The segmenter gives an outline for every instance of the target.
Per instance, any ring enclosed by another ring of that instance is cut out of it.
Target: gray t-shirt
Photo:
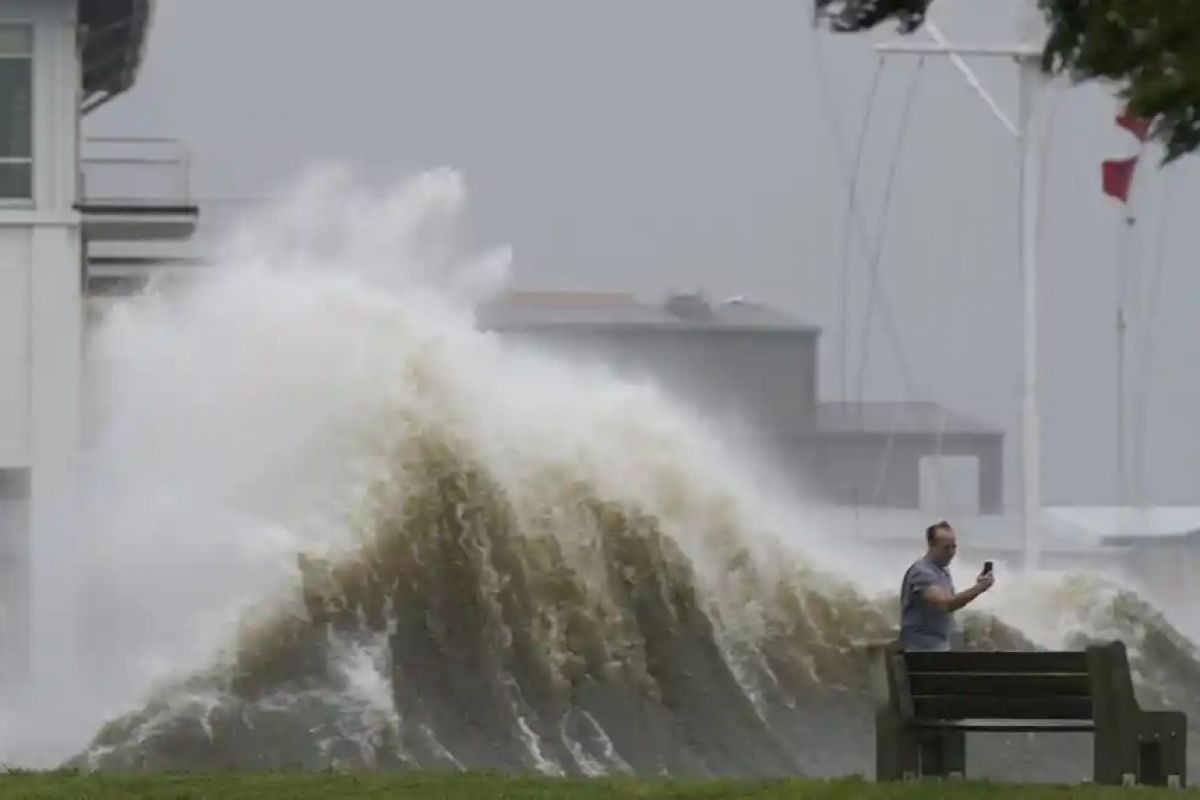
[[[948,650],[953,623],[951,614],[933,606],[921,595],[929,586],[940,586],[950,593],[954,594],[954,586],[949,572],[931,561],[928,557],[924,557],[912,564],[904,576],[901,593],[901,619],[900,642],[906,650]]]

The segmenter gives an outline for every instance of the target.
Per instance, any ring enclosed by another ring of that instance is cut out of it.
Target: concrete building
[[[995,514],[1003,512],[1003,433],[929,403],[824,402],[819,399],[818,368],[820,329],[764,306],[737,299],[715,304],[693,295],[675,295],[660,305],[651,305],[621,293],[514,292],[480,309],[480,326],[551,349],[601,358],[631,376],[653,379],[685,401],[749,434],[811,489],[838,504]],[[957,491],[947,485],[947,473],[956,476]]]
[[[160,175],[149,141],[107,140],[89,145],[80,134],[83,116],[131,87],[140,65],[152,11],[150,0],[0,0],[0,670],[7,679],[27,672],[35,612],[30,595],[38,547],[57,536],[65,542],[79,530],[73,520],[80,421],[83,345],[83,306],[87,254],[91,242],[186,237],[194,225],[198,211],[176,192],[149,194],[140,186],[146,174]],[[91,161],[84,155],[93,147],[100,151]]]

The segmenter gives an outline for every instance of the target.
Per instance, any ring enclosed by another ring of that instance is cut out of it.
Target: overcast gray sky
[[[315,160],[343,158],[375,180],[449,164],[463,172],[472,195],[472,224],[483,241],[514,245],[517,283],[524,288],[630,289],[651,299],[670,289],[701,289],[716,297],[747,294],[823,326],[823,395],[834,400],[841,384],[842,248],[847,191],[844,159],[853,152],[877,59],[870,45],[888,34],[815,41],[806,0],[161,0],[138,87],[88,119],[88,134],[169,135],[188,141],[194,156],[193,191],[202,200],[269,196]],[[897,325],[897,338],[874,316],[862,388],[867,399],[930,399],[1010,431],[1010,452],[1019,435],[1020,296],[1016,234],[1017,146],[947,63],[889,59],[878,86],[859,190],[868,243],[879,235],[886,181],[898,153],[881,273],[883,298]],[[1099,189],[1100,161],[1129,153],[1130,141],[1111,121],[1117,102],[1104,87],[1056,91],[1042,242],[1042,352],[1045,493],[1048,502],[1105,502],[1114,495],[1114,311],[1120,211]],[[1200,501],[1199,360],[1192,345],[1200,302],[1200,273],[1191,257],[1199,242],[1191,211],[1200,197],[1200,170],[1191,160],[1161,172],[1149,162],[1134,202],[1143,229],[1131,281],[1149,285],[1164,196],[1173,196],[1157,310],[1149,326],[1136,314],[1130,322],[1130,375],[1140,375],[1143,334],[1152,328],[1146,477],[1153,501]],[[937,0],[934,16],[952,38],[1000,44],[1014,29],[1016,0]],[[850,253],[849,389],[857,387],[866,307],[868,260],[857,246]],[[975,66],[1009,113],[1015,114],[1015,71],[1009,62]],[[898,151],[903,107],[917,76],[905,140]],[[915,396],[899,367],[898,350],[911,365]]]

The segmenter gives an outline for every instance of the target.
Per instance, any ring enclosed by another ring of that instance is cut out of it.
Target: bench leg
[[[907,726],[900,720],[889,714],[881,713],[876,717],[876,780],[880,782],[910,780],[920,776],[920,763],[919,740],[916,732]]]
[[[1123,730],[1115,725],[1102,725],[1098,719],[1093,739],[1093,782],[1098,785],[1119,786],[1132,785],[1136,783],[1137,768],[1136,757],[1136,732],[1131,730]]]
[[[1097,727],[1094,743],[1094,783],[1111,785],[1186,786],[1187,734],[1187,722],[1184,713],[1169,712],[1140,712],[1134,724],[1123,730],[1115,726]]]
[[[1182,788],[1186,786],[1187,730],[1186,716],[1178,712],[1146,712],[1141,715],[1138,736],[1138,784],[1154,786],[1169,786]]]
[[[921,738],[920,753],[920,776],[925,777],[936,777],[944,779],[962,779],[965,775],[965,733],[961,731],[936,731],[923,734]]]

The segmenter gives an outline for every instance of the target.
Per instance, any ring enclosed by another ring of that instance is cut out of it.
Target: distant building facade
[[[931,403],[822,402],[818,399],[819,329],[762,305],[736,299],[714,305],[695,295],[675,295],[660,305],[647,304],[621,293],[513,292],[479,309],[479,327],[556,351],[592,355],[631,376],[651,378],[668,391],[719,419],[735,419],[771,449],[776,462],[793,469],[805,488],[839,504],[915,509],[927,504],[940,462],[951,460],[971,465],[973,496],[960,511],[996,514],[1003,512],[1003,432],[973,422]]]

